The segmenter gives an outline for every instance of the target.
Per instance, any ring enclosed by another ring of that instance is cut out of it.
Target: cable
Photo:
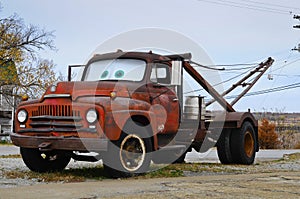
[[[265,3],[256,1],[246,0],[239,0],[241,1],[254,3],[259,4],[265,5],[269,6],[274,7],[286,8],[296,10],[300,10],[300,8],[296,7],[291,7],[277,4]]]
[[[283,65],[278,68],[277,68],[274,70],[272,71],[274,72],[279,70],[289,65],[297,62],[300,61],[300,58],[299,58],[295,60],[294,60],[289,63]]]
[[[237,75],[228,79],[218,83],[212,86],[214,87],[219,85],[222,84],[226,83],[235,79],[239,77],[244,74],[248,73],[252,69],[258,66],[256,65],[257,66],[249,67],[249,70],[246,71],[242,73],[236,73],[234,74],[238,74]],[[274,71],[274,68],[272,72],[278,71],[279,70],[287,66],[297,62],[300,61],[300,58],[294,60],[289,63],[283,65],[278,68],[277,67]],[[190,94],[188,93],[198,92],[204,90],[204,89],[200,88],[202,89],[198,89],[190,91],[185,92],[184,94]],[[223,72],[234,71],[234,69],[227,69]],[[292,75],[296,77],[300,76],[300,75]],[[223,65],[215,65],[218,66],[225,66]],[[249,93],[244,96],[251,94]],[[280,76],[280,74],[278,74],[276,75]],[[230,73],[234,73],[235,72],[232,72]],[[231,65],[235,65],[235,64],[233,64]],[[266,76],[266,74],[263,75]],[[237,65],[239,64],[236,64],[236,66]],[[238,68],[237,70],[239,70]]]
[[[220,71],[225,70],[225,68],[217,69],[219,68],[213,68],[208,66],[202,65],[198,63],[191,61],[190,62],[190,63],[196,65],[196,66],[211,70],[215,70]]]
[[[227,3],[231,3],[243,6],[247,6],[256,8],[260,9],[273,10],[271,11],[282,12],[286,12],[286,10],[272,8],[263,6],[259,6],[251,4],[245,3],[236,2],[227,0],[217,0],[219,1]]]
[[[270,8],[262,7],[251,5],[250,4],[246,5],[242,3],[232,2],[230,4],[230,1],[221,1],[220,3],[220,0],[216,2],[217,1],[205,0],[198,0],[198,1],[210,3],[215,4],[227,6],[233,7],[246,9],[259,11],[264,12],[268,12],[272,13],[289,15],[293,13],[294,12],[284,10],[274,9]]]
[[[275,88],[262,90],[248,93],[244,95],[244,97],[251,96],[253,96],[265,94],[269,93],[278,92],[282,91],[287,90],[298,88],[300,88],[300,82],[292,84],[289,85],[281,86]],[[238,96],[236,95],[231,95],[233,96],[228,96],[224,98],[229,99],[235,98]]]
[[[235,71],[248,69],[252,69],[254,67],[244,67],[240,68],[230,69],[225,69],[225,71]]]
[[[252,66],[255,64],[231,64],[225,65],[227,64],[223,65],[202,65],[198,63],[191,61],[189,62],[192,64],[194,64],[198,66],[199,67],[201,67],[207,69],[213,70],[224,71],[243,70],[248,69],[253,67],[245,67],[232,69],[220,68],[212,68],[215,66],[242,66],[246,65],[244,66],[252,65]]]
[[[300,75],[296,75],[284,74],[273,74],[272,72],[272,75],[282,77],[300,77]]]
[[[237,73],[239,74],[226,80],[220,82],[216,84],[212,85],[214,87],[219,85],[222,84],[226,83],[235,79],[241,76],[242,75],[243,75],[249,72],[254,68],[258,66],[256,65],[252,67],[248,70],[242,73]],[[190,91],[185,92],[184,94],[190,94],[188,93],[198,92],[204,90],[203,88],[199,89],[198,89]]]
[[[222,64],[212,65],[208,65],[209,67],[220,66],[228,67],[231,66],[233,67],[238,66],[248,66],[253,65],[257,65],[260,63],[242,63],[238,64]]]

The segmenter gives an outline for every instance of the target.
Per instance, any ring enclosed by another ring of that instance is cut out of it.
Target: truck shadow
[[[252,172],[258,171],[260,167],[260,164],[252,165],[225,165],[218,163],[184,163],[180,164],[162,165],[151,164],[151,171],[144,174],[132,176],[128,179],[137,179],[160,178],[182,177],[189,176],[214,175],[219,174],[232,174]],[[81,182],[92,180],[100,181],[107,179],[111,179],[104,169],[102,165],[97,165],[92,167],[88,167],[68,168],[60,172],[55,172],[41,173],[35,172],[28,170],[18,170],[4,171],[3,173],[6,178],[18,178],[32,180],[39,182],[60,182],[64,183]]]

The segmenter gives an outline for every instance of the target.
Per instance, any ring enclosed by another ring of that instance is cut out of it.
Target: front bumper
[[[108,141],[107,139],[93,138],[86,138],[64,137],[54,137],[32,136],[27,136],[14,133],[11,133],[10,136],[13,143],[17,146],[25,148],[38,148],[41,150],[67,150],[71,151],[94,152],[102,152],[107,151],[108,145]]]

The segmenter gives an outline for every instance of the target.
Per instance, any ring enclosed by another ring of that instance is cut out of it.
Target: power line
[[[256,65],[252,66],[254,67],[246,67],[239,69],[240,68],[236,69],[237,70],[242,70],[249,69],[241,73],[233,72],[231,71],[236,71],[233,69],[226,69],[222,72],[227,72],[229,73],[236,74],[236,75],[232,77],[220,82],[213,85],[214,87],[231,81],[247,73],[252,69],[258,66]],[[290,76],[288,75],[282,74],[273,74],[273,72],[277,71],[287,66],[297,62],[300,61],[300,58],[298,58],[294,60],[279,67],[272,71],[272,75],[277,76]],[[185,92],[184,94],[188,94],[190,93],[202,91],[204,89],[200,88],[202,89],[197,89],[190,91]],[[234,66],[243,65],[245,64],[228,64],[228,66]],[[290,75],[291,76],[295,77],[299,77],[300,75]],[[213,65],[216,66],[227,66],[222,64],[221,64],[219,65]],[[245,95],[247,95],[251,94],[249,93]],[[266,75],[265,73],[264,77]],[[245,65],[247,65],[246,63]],[[212,64],[211,66],[213,66]]]
[[[217,0],[220,1],[227,3],[231,3],[236,4],[243,6],[247,6],[260,9],[264,9],[277,12],[288,12],[285,10],[279,9],[262,6],[259,6],[251,4],[245,3],[236,2],[227,0]],[[291,12],[289,11],[288,11],[289,13]]]
[[[270,74],[273,76],[282,77],[288,77],[286,78],[293,77],[300,77],[300,75],[287,74],[275,73],[275,74],[271,72],[268,74],[264,74],[263,76],[268,76]],[[235,74],[239,74],[241,73],[235,72],[227,72],[230,73]]]
[[[300,75],[296,75],[286,74],[273,74],[272,72],[272,75],[282,77],[300,77]]]
[[[244,95],[244,97],[251,96],[261,95],[264,94],[277,92],[284,91],[297,88],[300,88],[300,82],[299,82],[297,83],[296,83],[288,85],[276,87],[275,88],[262,90],[248,93]],[[229,99],[235,98],[238,96],[236,95],[231,95],[233,96],[228,96],[224,98]]]
[[[227,1],[223,0],[224,1],[218,0],[213,1],[211,0],[199,0],[197,1],[205,2],[209,3],[216,4],[220,5],[233,7],[246,9],[258,11],[264,12],[268,12],[272,13],[289,15],[293,13],[289,10],[283,10],[271,8],[269,7],[257,6],[249,4],[235,2],[231,1]]]
[[[253,3],[264,5],[271,6],[271,7],[275,7],[286,8],[294,10],[300,10],[300,8],[296,7],[291,7],[277,4],[265,3],[256,1],[248,0],[239,0],[241,1]]]
[[[287,66],[297,62],[300,61],[300,58],[297,59],[292,61],[279,67],[280,68],[276,68],[275,70],[272,71],[274,72],[279,70]]]

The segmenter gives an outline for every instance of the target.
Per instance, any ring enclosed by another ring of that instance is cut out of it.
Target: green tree
[[[0,94],[9,95],[19,95],[26,94],[30,97],[35,98],[39,97],[45,90],[50,85],[57,80],[56,74],[54,71],[54,63],[51,61],[43,59],[38,55],[41,50],[55,50],[53,39],[54,37],[52,32],[48,32],[33,25],[26,25],[23,19],[15,15],[5,18],[0,18],[0,87],[6,87],[13,88],[13,92],[3,92],[8,89],[1,89]]]

